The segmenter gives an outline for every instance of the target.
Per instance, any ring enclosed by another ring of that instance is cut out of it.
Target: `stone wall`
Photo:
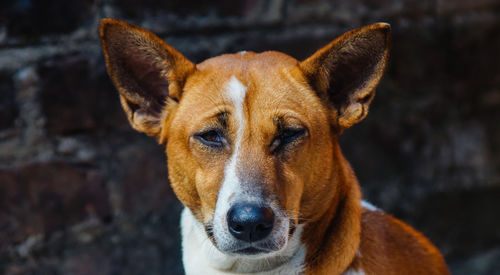
[[[344,151],[357,173],[367,199],[422,231],[441,249],[455,274],[494,274],[500,266],[500,84],[500,2],[493,0],[424,0],[420,1],[372,0],[268,0],[218,1],[100,0],[69,1],[55,0],[3,0],[0,11],[0,274],[181,274],[178,216],[181,207],[168,186],[163,148],[147,137],[131,130],[119,105],[118,97],[106,73],[97,33],[99,19],[105,17],[124,19],[152,30],[196,63],[223,52],[278,50],[303,59],[346,30],[379,21],[390,22],[393,35],[391,61],[366,121],[345,132],[341,139]]]

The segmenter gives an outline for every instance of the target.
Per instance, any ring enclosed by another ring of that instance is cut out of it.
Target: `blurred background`
[[[367,119],[341,136],[341,145],[358,176],[366,199],[422,231],[440,248],[454,274],[500,274],[500,1],[496,0],[245,0],[241,1],[165,0],[88,0],[76,1],[54,0],[2,0],[0,7],[0,274],[182,274],[178,220],[181,207],[168,185],[164,149],[152,139],[131,130],[119,104],[118,96],[107,75],[97,33],[99,18],[108,17],[123,19],[151,30],[196,63],[224,52],[278,50],[302,60],[346,30],[379,21],[392,24],[392,48],[390,65],[379,87]]]

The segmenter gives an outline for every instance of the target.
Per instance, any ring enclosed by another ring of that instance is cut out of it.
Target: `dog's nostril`
[[[269,226],[266,226],[262,224],[260,224],[256,226],[256,232],[261,232],[265,231],[269,229]]]
[[[244,227],[238,224],[237,224],[233,227],[234,231],[239,232],[240,232],[244,231]]]
[[[235,238],[249,242],[254,242],[265,238],[271,233],[274,222],[274,214],[271,208],[262,206],[255,204],[246,203],[244,204],[237,204],[230,208],[227,215],[228,229]]]

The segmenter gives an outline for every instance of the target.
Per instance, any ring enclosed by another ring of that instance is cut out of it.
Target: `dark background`
[[[392,24],[392,48],[389,68],[379,87],[368,118],[343,134],[341,143],[359,178],[365,198],[425,233],[442,251],[454,274],[500,274],[500,2],[496,0],[382,0],[340,0],[336,1],[274,0],[237,1],[99,0],[70,1],[60,0],[2,0],[0,7],[0,274],[178,274],[182,272],[178,220],[181,207],[168,185],[164,149],[152,139],[131,130],[119,105],[118,97],[106,73],[97,33],[99,19],[105,17],[124,19],[153,31],[196,63],[223,52],[280,50],[301,60],[346,30],[379,21]]]

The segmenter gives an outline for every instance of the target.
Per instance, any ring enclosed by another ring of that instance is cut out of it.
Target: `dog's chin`
[[[285,236],[278,241],[261,242],[257,244],[250,244],[238,241],[234,241],[230,244],[226,244],[225,246],[220,245],[214,238],[210,238],[215,247],[221,252],[229,256],[237,257],[242,258],[251,258],[256,259],[261,258],[265,258],[275,254],[284,249],[288,240],[288,236]]]

